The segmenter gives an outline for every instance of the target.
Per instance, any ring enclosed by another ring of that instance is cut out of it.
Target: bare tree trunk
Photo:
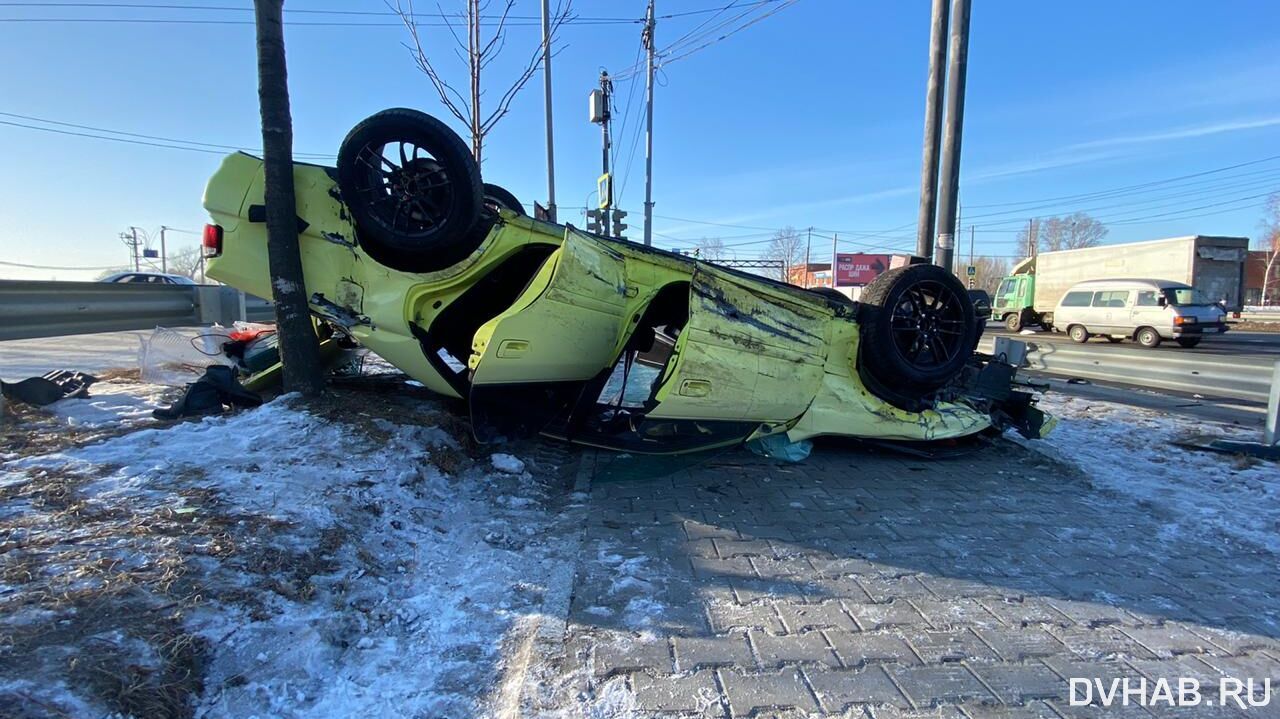
[[[265,183],[265,200],[269,269],[271,276],[285,391],[299,392],[306,396],[317,396],[323,391],[324,383],[317,340],[308,306],[299,247],[292,155],[292,131],[282,24],[283,0],[255,0],[260,107],[262,128]]]
[[[480,111],[482,53],[480,35],[480,0],[469,0],[468,14],[470,75],[471,81],[471,123],[472,147],[477,166],[481,167],[484,133]]]
[[[1274,266],[1278,257],[1280,259],[1280,248],[1271,254],[1265,266],[1260,301],[1261,305],[1265,306],[1269,305],[1269,287],[1273,274]]]

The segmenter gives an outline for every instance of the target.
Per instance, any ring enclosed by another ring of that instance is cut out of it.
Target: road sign
[[[612,191],[613,187],[611,174],[607,173],[601,175],[598,179],[597,183],[598,187],[599,209],[604,210],[608,209],[612,207],[613,195]]]
[[[976,266],[969,265],[966,272],[967,276],[972,277],[976,276]]]

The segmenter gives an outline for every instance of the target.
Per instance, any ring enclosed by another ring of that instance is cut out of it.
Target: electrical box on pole
[[[609,113],[607,104],[604,93],[599,89],[592,89],[589,94],[589,121],[594,124],[603,124],[609,117]]]

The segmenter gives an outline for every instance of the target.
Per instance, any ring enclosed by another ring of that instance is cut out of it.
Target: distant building
[[[803,264],[794,265],[788,268],[788,282],[798,286],[811,288],[832,286],[831,263],[809,263],[807,266]]]

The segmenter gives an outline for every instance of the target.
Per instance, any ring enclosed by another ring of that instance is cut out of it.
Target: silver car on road
[[[1073,286],[1058,303],[1053,316],[1054,330],[1066,332],[1074,341],[1084,343],[1094,336],[1103,336],[1113,343],[1131,339],[1146,347],[1156,347],[1165,339],[1172,339],[1185,348],[1195,347],[1207,335],[1227,332],[1226,311],[1195,288],[1173,281],[1154,279],[1110,279],[1081,282]]]

